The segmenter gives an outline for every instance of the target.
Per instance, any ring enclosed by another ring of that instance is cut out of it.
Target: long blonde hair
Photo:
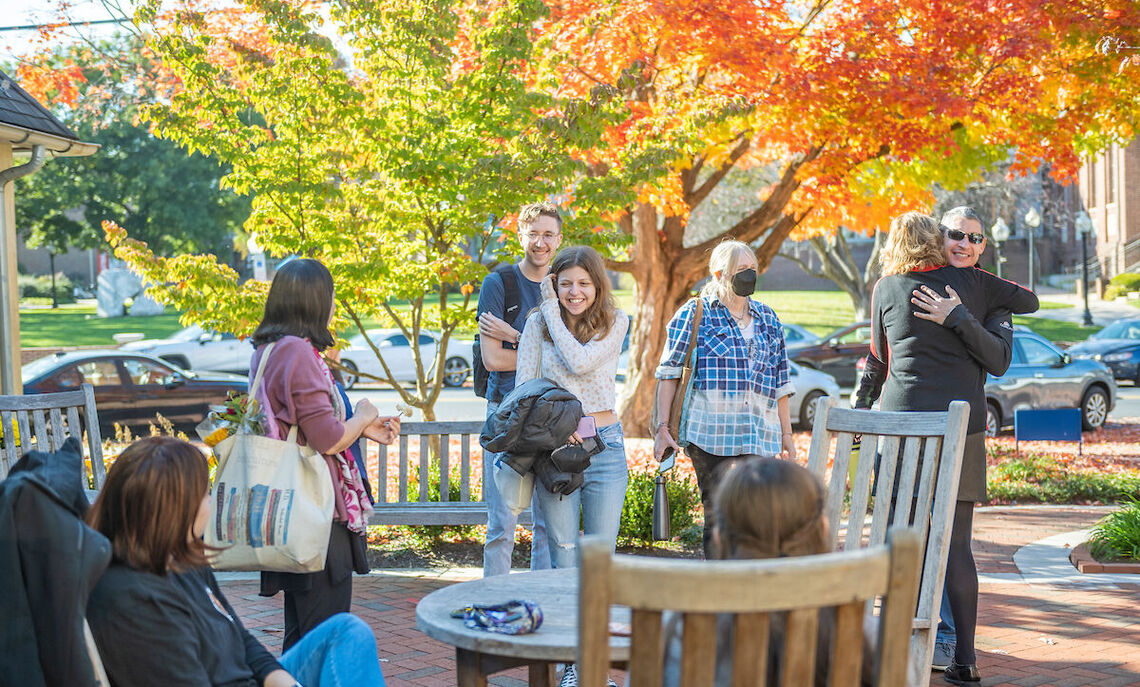
[[[881,270],[883,275],[901,274],[919,269],[943,266],[947,263],[941,229],[937,221],[931,216],[917,212],[907,212],[893,219],[891,223],[887,242],[880,257]]]
[[[731,283],[737,268],[745,254],[754,255],[753,250],[746,244],[740,241],[726,240],[715,246],[710,255],[709,262],[710,279],[702,289],[700,295],[704,297],[723,298],[733,293]]]
[[[818,478],[807,469],[792,461],[763,457],[739,460],[728,467],[714,495],[716,545],[714,553],[721,559],[760,559],[784,556],[800,556],[827,553],[831,548],[824,525],[824,490]]]

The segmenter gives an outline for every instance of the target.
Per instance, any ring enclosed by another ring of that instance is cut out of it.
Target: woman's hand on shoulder
[[[914,312],[915,317],[935,322],[937,324],[942,325],[953,309],[962,304],[960,297],[950,285],[946,286],[948,296],[942,297],[928,286],[924,285],[913,290],[911,303],[917,306],[922,310]]]
[[[363,433],[365,436],[376,441],[381,444],[390,445],[395,442],[399,435],[401,427],[401,417],[397,414],[396,416],[376,417],[365,429]]]

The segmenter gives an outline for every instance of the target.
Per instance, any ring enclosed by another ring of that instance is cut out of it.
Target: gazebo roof
[[[9,141],[15,150],[26,151],[37,145],[42,145],[57,155],[90,155],[98,146],[80,141],[78,136],[57,119],[51,112],[23,89],[5,73],[0,70],[0,141]]]

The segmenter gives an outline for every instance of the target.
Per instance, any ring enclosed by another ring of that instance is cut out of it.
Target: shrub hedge
[[[1106,562],[1116,560],[1140,560],[1140,499],[1134,496],[1127,499],[1120,509],[1110,514],[1100,521],[1091,534],[1088,543],[1089,552],[1098,561]]]

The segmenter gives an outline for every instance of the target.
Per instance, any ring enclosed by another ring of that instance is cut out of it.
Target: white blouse
[[[552,297],[541,302],[538,310],[529,316],[518,346],[516,374],[516,386],[535,378],[544,377],[567,389],[579,399],[585,413],[616,410],[616,372],[622,344],[629,325],[629,317],[622,311],[616,309],[614,323],[609,332],[586,343],[579,342],[562,321],[559,302]],[[550,341],[543,334],[543,320],[550,333]]]

